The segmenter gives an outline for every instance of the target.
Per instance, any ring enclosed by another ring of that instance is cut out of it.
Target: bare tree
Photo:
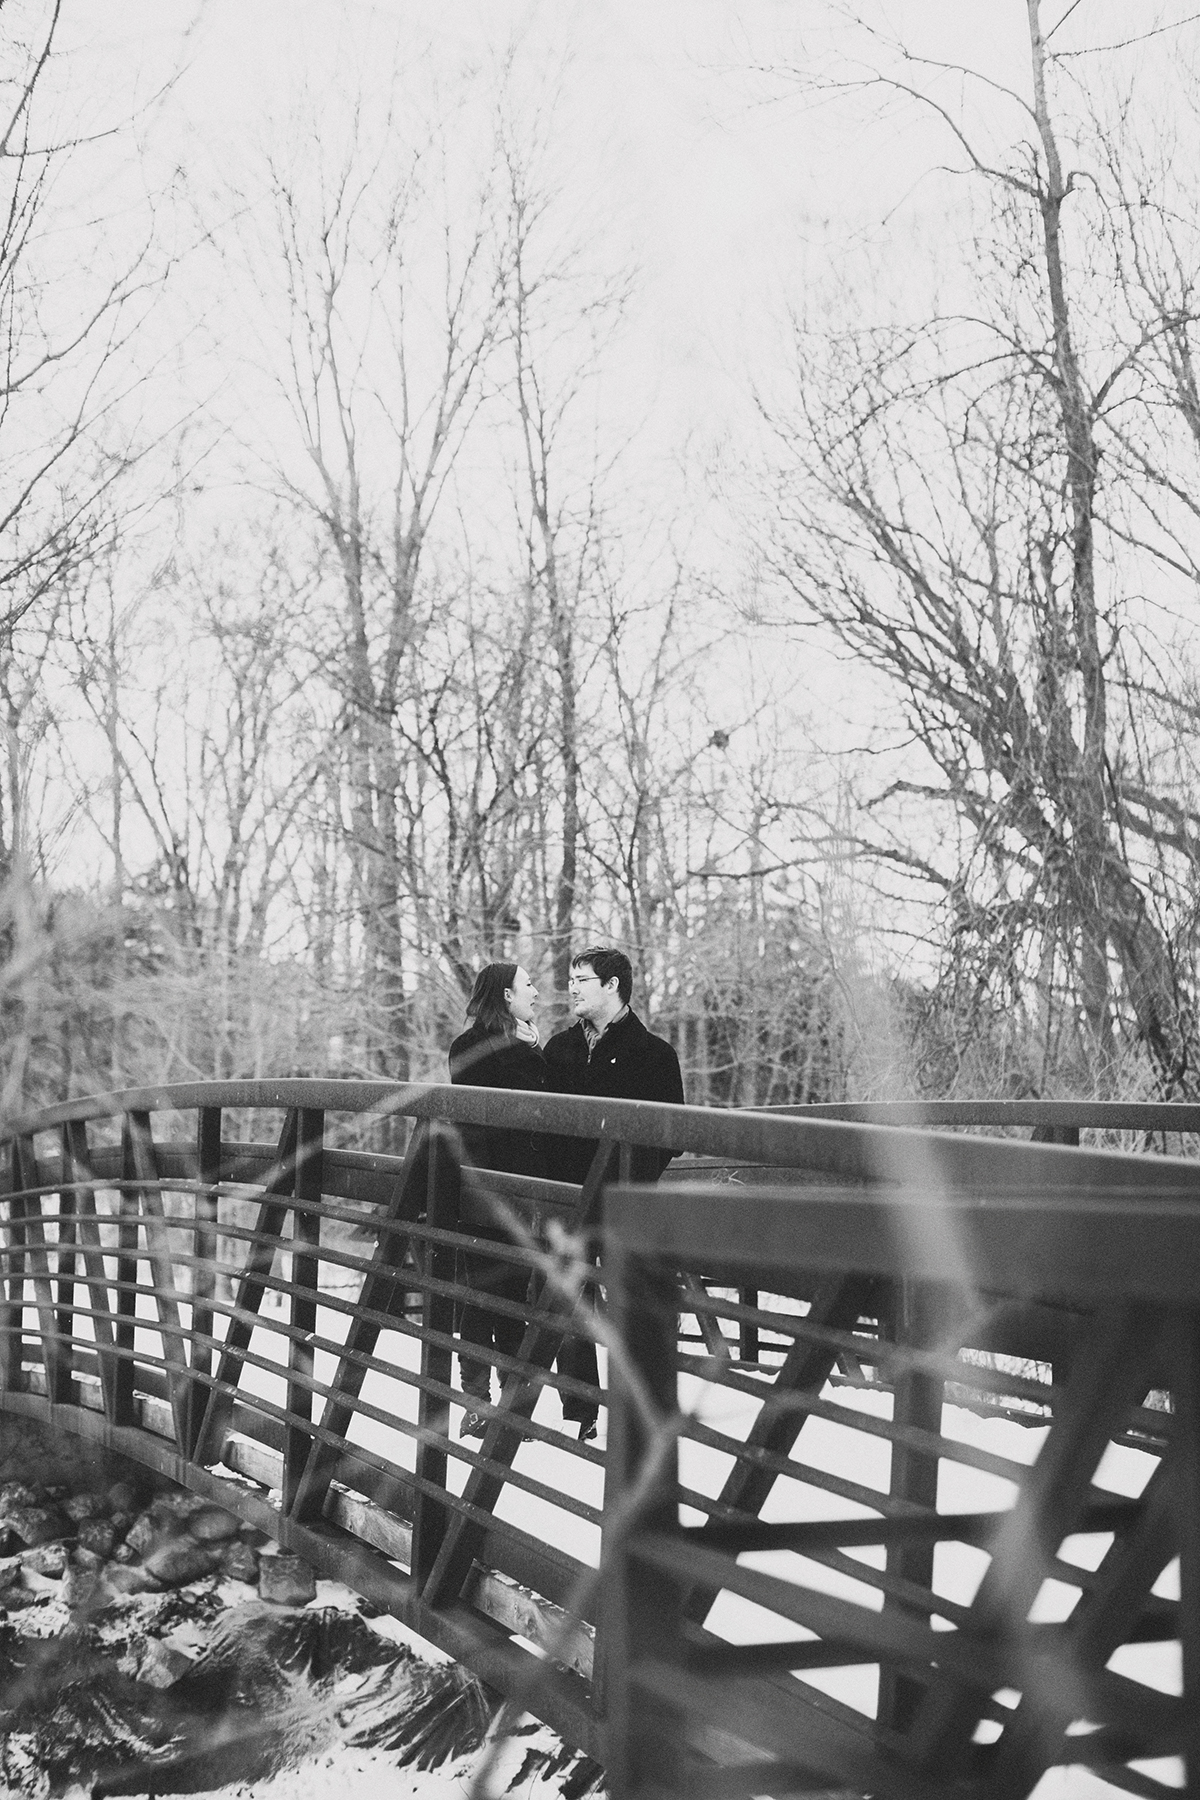
[[[466,178],[474,193],[461,210],[451,171],[454,120],[413,127],[412,96],[394,87],[384,118],[372,125],[365,104],[356,107],[348,142],[334,148],[322,120],[312,119],[292,156],[271,155],[269,170],[275,261],[259,278],[287,298],[288,330],[280,376],[307,469],[284,468],[285,490],[325,543],[342,626],[336,661],[349,750],[350,840],[358,881],[366,982],[379,998],[384,1027],[375,1058],[379,1073],[407,1074],[404,854],[399,835],[406,775],[400,721],[409,694],[411,662],[421,629],[421,584],[433,524],[472,419],[485,396],[485,376],[501,319],[487,167]]]
[[[151,441],[129,404],[152,376],[137,341],[170,270],[170,257],[158,240],[156,213],[136,241],[81,188],[94,174],[104,141],[128,139],[133,118],[98,119],[88,135],[79,120],[97,109],[83,106],[71,56],[61,50],[63,0],[15,0],[0,13],[0,491],[0,680],[6,707],[4,755],[9,769],[0,809],[0,876],[10,871],[29,833],[19,813],[24,748],[46,728],[49,701],[40,679],[64,604],[87,583],[90,564],[105,557],[117,500]],[[146,494],[124,491],[125,506],[145,506]]]
[[[519,430],[520,507],[528,582],[544,605],[556,683],[556,750],[560,765],[561,797],[556,808],[559,855],[550,928],[550,959],[555,992],[565,998],[576,918],[583,825],[581,787],[585,722],[580,715],[579,695],[589,658],[588,632],[581,632],[590,601],[601,618],[604,511],[602,492],[616,452],[600,453],[588,428],[591,379],[627,304],[631,279],[625,270],[600,275],[577,237],[562,221],[562,188],[549,173],[553,149],[553,105],[532,114],[517,109],[502,118],[500,138],[506,186],[506,321],[511,360],[510,392]]]
[[[1045,964],[1044,945],[1056,944],[1086,1026],[1085,1053],[1095,1081],[1111,1082],[1118,1050],[1115,1023],[1149,1050],[1165,1092],[1192,1088],[1192,1010],[1169,913],[1130,841],[1132,794],[1113,773],[1135,720],[1113,675],[1136,650],[1114,486],[1106,460],[1113,417],[1143,404],[1143,371],[1162,346],[1114,303],[1115,283],[1097,294],[1096,247],[1118,218],[1114,194],[1068,168],[1055,104],[1056,54],[1043,33],[1040,0],[1025,0],[1030,76],[1027,92],[1000,90],[1001,100],[1024,124],[1007,155],[989,156],[938,85],[950,77],[982,83],[995,105],[998,83],[989,75],[920,57],[897,44],[891,66],[848,84],[931,108],[988,196],[988,213],[969,256],[970,300],[915,324],[797,332],[805,389],[791,417],[769,408],[784,455],[778,466],[774,566],[809,610],[896,686],[908,724],[942,779],[900,782],[891,793],[953,806],[978,846],[964,866],[942,870],[902,833],[886,854],[941,883],[959,932],[1008,944],[1001,974]]]

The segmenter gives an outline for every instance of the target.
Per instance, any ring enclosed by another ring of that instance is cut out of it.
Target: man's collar
[[[598,1028],[590,1020],[584,1019],[580,1021],[590,1052],[606,1032],[629,1016],[631,1011],[630,1007],[627,1003],[616,1015],[603,1026]]]

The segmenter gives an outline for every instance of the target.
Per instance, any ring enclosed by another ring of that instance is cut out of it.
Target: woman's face
[[[534,1018],[538,996],[538,991],[523,967],[518,966],[512,986],[505,989],[505,998],[512,1016],[520,1022],[531,1023]]]

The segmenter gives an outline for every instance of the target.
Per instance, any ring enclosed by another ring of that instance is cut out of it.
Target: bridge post
[[[452,1377],[452,1350],[431,1340],[435,1335],[450,1340],[454,1330],[454,1302],[451,1296],[433,1291],[432,1281],[454,1283],[456,1268],[455,1246],[427,1239],[423,1261],[426,1281],[422,1310],[421,1384],[418,1402],[418,1427],[411,1566],[414,1591],[421,1591],[433,1569],[446,1532],[446,1508],[430,1488],[445,1490],[447,1475],[447,1442],[449,1430],[449,1402],[431,1391],[433,1383],[449,1389]],[[459,1229],[461,1196],[460,1168],[450,1129],[441,1121],[430,1122],[426,1185],[426,1225],[448,1233]]]
[[[640,1800],[651,1793],[683,1793],[687,1786],[678,1762],[684,1747],[685,1713],[646,1685],[654,1663],[670,1667],[680,1658],[685,1596],[677,1580],[637,1556],[641,1532],[678,1533],[677,1359],[679,1290],[677,1272],[632,1254],[610,1241],[605,1250],[605,1275],[614,1348],[609,1374],[609,1426],[602,1556],[605,1601],[596,1651],[603,1647],[606,1760],[611,1800]]]
[[[939,1294],[927,1284],[902,1279],[895,1285],[892,1322],[895,1342],[916,1349],[932,1348],[947,1310]],[[897,1375],[894,1390],[893,1421],[897,1427],[916,1428],[940,1437],[944,1394],[944,1379],[907,1368]],[[890,1496],[937,1512],[939,1458],[935,1449],[924,1453],[896,1440],[891,1447]],[[898,1732],[908,1729],[925,1690],[923,1684],[885,1664],[881,1667],[878,1709],[879,1722]],[[932,1588],[935,1547],[933,1539],[890,1545],[886,1552],[887,1573],[925,1589]],[[913,1617],[912,1609],[893,1594],[884,1593],[883,1610]]]
[[[222,1108],[200,1107],[197,1119],[196,1157],[200,1184],[195,1197],[196,1228],[193,1241],[194,1257],[191,1357],[187,1431],[188,1456],[195,1454],[211,1389],[206,1378],[212,1375],[215,1342],[213,1336],[214,1317],[212,1304],[215,1288],[218,1247],[218,1186],[221,1176]]]
[[[1056,1144],[1072,1147],[1080,1147],[1080,1129],[1078,1125],[1046,1124],[1035,1126],[1031,1133],[1030,1141],[1036,1143]]]
[[[287,1425],[285,1439],[282,1499],[285,1513],[293,1507],[313,1440],[311,1428],[315,1361],[314,1337],[316,1326],[320,1239],[320,1203],[322,1191],[324,1111],[301,1107],[298,1117],[295,1165],[292,1237],[290,1320],[293,1332],[288,1341]]]

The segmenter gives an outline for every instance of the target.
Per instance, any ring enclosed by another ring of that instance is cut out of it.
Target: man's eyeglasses
[[[595,973],[583,976],[571,975],[566,986],[570,989],[579,987],[591,981],[599,981],[601,978]]]

